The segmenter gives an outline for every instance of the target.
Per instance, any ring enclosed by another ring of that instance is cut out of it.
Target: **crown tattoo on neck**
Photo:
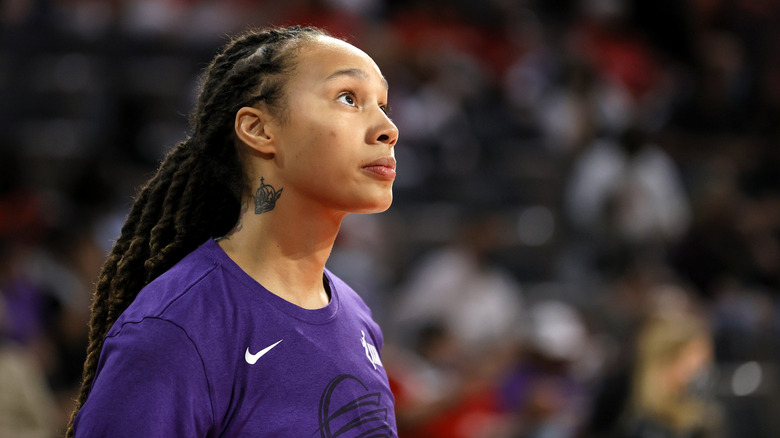
[[[261,214],[273,210],[275,207],[276,202],[282,194],[283,188],[281,188],[277,191],[273,186],[264,183],[264,178],[261,177],[261,184],[254,196],[255,210],[255,214]]]

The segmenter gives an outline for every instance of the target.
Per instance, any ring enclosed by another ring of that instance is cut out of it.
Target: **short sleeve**
[[[75,437],[114,437],[167,436],[206,437],[212,433],[213,415],[208,382],[199,352],[185,331],[180,327],[168,321],[155,318],[146,318],[139,322],[126,323],[117,334],[107,338],[104,344],[96,377],[90,393],[74,423]]]

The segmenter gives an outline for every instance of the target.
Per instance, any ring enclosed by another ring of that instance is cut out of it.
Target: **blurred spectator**
[[[566,192],[566,210],[577,230],[584,233],[601,254],[609,259],[621,258],[627,253],[652,251],[666,258],[666,250],[679,241],[688,229],[691,219],[691,209],[679,170],[669,156],[659,147],[648,140],[646,132],[641,127],[632,127],[623,132],[618,142],[614,143],[607,139],[596,141],[576,160]]]
[[[584,361],[586,355],[591,347],[583,321],[576,310],[563,302],[546,300],[536,304],[529,309],[531,322],[528,337],[521,354],[514,366],[501,382],[502,406],[512,420],[509,428],[511,437],[542,438],[548,437],[571,438],[578,436],[584,422],[588,398],[585,383],[578,374],[577,365]]]
[[[501,216],[488,212],[467,213],[459,229],[456,242],[430,252],[419,262],[402,288],[398,306],[395,310],[397,331],[403,344],[409,346],[409,352],[402,348],[390,355],[388,372],[397,390],[399,424],[405,428],[407,436],[457,438],[502,436],[508,423],[500,402],[499,380],[511,364],[512,352],[516,347],[524,324],[521,290],[509,274],[490,258],[501,245],[506,226]]]
[[[488,212],[468,212],[452,243],[432,251],[416,264],[402,288],[395,313],[397,327],[413,329],[425,325],[427,321],[441,321],[447,333],[451,334],[459,347],[472,353],[489,349],[496,344],[513,343],[522,332],[522,293],[519,285],[508,272],[495,263],[491,257],[502,244],[506,230],[505,220],[497,214]]]
[[[409,349],[393,346],[385,348],[385,360],[392,389],[396,398],[396,412],[400,436],[411,438],[505,438],[510,428],[510,419],[502,405],[499,381],[511,364],[513,345],[494,346],[477,352],[465,351],[443,324],[433,321],[418,329]]]
[[[18,346],[0,340],[0,404],[0,436],[26,438],[50,438],[55,436],[55,402],[38,362],[29,352]]]
[[[56,410],[54,397],[41,364],[45,349],[42,326],[44,322],[39,303],[39,296],[36,291],[21,283],[21,279],[15,276],[15,271],[18,266],[18,247],[11,244],[7,237],[0,237],[0,389],[0,436],[14,437],[49,438],[54,436],[56,424]]]
[[[596,320],[591,321],[593,337],[599,339],[603,354],[601,366],[598,374],[589,383],[589,398],[588,417],[584,427],[584,436],[595,438],[620,438],[619,428],[630,411],[634,375],[637,364],[640,334],[647,321],[658,317],[683,318],[701,311],[702,303],[694,290],[687,288],[661,260],[637,258],[625,262],[620,270],[609,275],[609,284],[605,285],[600,298],[603,302],[599,303],[590,317]]]
[[[637,358],[633,372],[631,404],[623,435],[628,438],[683,437],[722,437],[723,427],[718,411],[708,398],[708,375],[713,359],[711,334],[702,322],[690,315],[679,313],[675,315],[664,315],[651,318],[643,327],[638,337]]]

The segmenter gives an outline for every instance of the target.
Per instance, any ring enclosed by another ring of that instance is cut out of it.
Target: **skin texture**
[[[301,47],[296,57],[295,66],[285,86],[285,116],[281,117],[260,105],[240,109],[236,114],[235,127],[239,149],[252,186],[245,196],[254,207],[258,205],[258,190],[263,186],[266,193],[278,194],[272,209],[244,208],[235,230],[219,241],[220,245],[240,267],[270,291],[291,302],[305,308],[320,308],[330,301],[322,282],[322,273],[342,220],[348,213],[374,213],[386,210],[391,205],[394,170],[394,148],[399,132],[385,112],[387,101],[387,84],[378,67],[368,55],[345,42],[327,37],[321,37]],[[383,159],[385,166],[369,167]]]

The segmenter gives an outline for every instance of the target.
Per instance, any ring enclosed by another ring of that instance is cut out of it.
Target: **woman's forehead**
[[[378,80],[386,86],[386,82],[375,62],[364,52],[358,48],[344,41],[330,37],[321,36],[315,39],[301,50],[298,55],[297,69],[300,76],[304,76],[313,80],[322,81],[346,72],[350,76],[371,80]]]

